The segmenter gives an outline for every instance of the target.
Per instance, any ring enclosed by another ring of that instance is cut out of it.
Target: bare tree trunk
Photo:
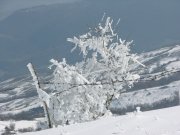
[[[49,128],[52,128],[52,123],[50,117],[49,110],[48,112],[48,107],[46,102],[43,98],[39,93],[43,91],[43,94],[44,92],[46,96],[46,94],[49,95],[44,91],[42,90],[40,85],[39,80],[32,64],[30,62],[27,66],[30,72],[32,77],[33,77],[33,80],[37,90],[37,94],[38,92],[39,97],[42,101],[45,114],[45,116],[47,120]]]

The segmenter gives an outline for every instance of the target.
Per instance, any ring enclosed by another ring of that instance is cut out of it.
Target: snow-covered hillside
[[[112,104],[111,108],[113,112],[120,114],[124,114],[125,112],[134,110],[137,106],[141,106],[143,111],[146,110],[161,108],[178,105],[179,103],[178,90],[180,83],[179,71],[178,73],[171,74],[162,78],[158,80],[152,81],[142,81],[138,83],[132,88],[128,89],[128,93],[123,93],[119,98],[119,100],[115,100]],[[32,77],[20,77],[22,78],[10,79],[0,83],[0,120],[5,120],[12,119],[19,120],[23,119],[25,120],[40,117],[44,115],[38,99],[35,87],[32,84]],[[146,76],[155,74],[164,70],[170,70],[174,68],[180,69],[180,45],[175,45],[177,46],[172,46],[141,54],[140,57],[140,61],[145,64],[148,68],[142,68],[138,70],[142,76]],[[50,77],[43,78],[41,81],[48,80]],[[50,91],[47,87],[43,86],[42,87]]]
[[[50,129],[38,132],[27,133],[23,135],[77,135],[180,135],[180,107],[178,106],[176,107],[171,107],[171,108],[152,111],[147,112],[143,112],[135,113],[137,112],[127,114],[127,115],[115,117],[116,116],[110,116],[103,118],[101,118],[98,120],[90,122],[77,124],[66,126],[60,126],[57,128]]]
[[[16,78],[10,79],[0,83],[1,88],[0,89],[0,120],[7,120],[11,119],[18,120],[32,120],[32,119],[44,116],[43,110],[39,102],[39,100],[37,96],[37,93],[32,81],[31,77],[19,77],[21,78]]]
[[[169,84],[157,87],[149,88],[131,92],[125,93],[120,96],[118,100],[114,100],[111,104],[111,110],[113,113],[120,114],[124,114],[127,112],[132,112],[137,106],[141,107],[143,111],[151,110],[155,109],[168,107],[178,105],[179,103],[179,93],[180,81],[176,81]]]

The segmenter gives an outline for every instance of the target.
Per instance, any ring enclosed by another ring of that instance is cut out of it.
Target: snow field
[[[36,132],[26,133],[23,135],[77,135],[180,135],[180,106],[175,106],[177,107],[173,107],[165,109],[151,111],[147,112],[133,113],[128,113],[127,115],[115,117],[116,116],[110,116],[103,118],[97,119],[99,120],[84,123],[76,124],[65,126],[60,126],[57,128],[50,129],[42,131]]]

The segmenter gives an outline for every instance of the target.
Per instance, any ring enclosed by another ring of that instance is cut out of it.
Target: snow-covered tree
[[[52,87],[53,91],[49,96],[48,105],[51,120],[55,125],[62,124],[66,124],[70,123],[87,121],[95,119],[105,114],[109,108],[109,105],[113,98],[117,98],[120,94],[123,89],[124,91],[126,86],[131,87],[135,81],[139,79],[139,74],[134,74],[130,71],[130,67],[134,62],[139,64],[145,66],[136,60],[138,57],[130,52],[130,45],[133,43],[121,39],[114,31],[113,26],[113,20],[108,16],[104,22],[104,20],[94,29],[90,29],[90,31],[78,37],[70,38],[67,39],[68,41],[73,43],[74,47],[72,51],[77,48],[79,48],[83,56],[83,61],[72,65],[67,64],[66,60],[64,58],[60,63],[56,60],[52,59],[49,61],[53,64],[49,68],[54,70],[53,75],[54,77],[52,81],[53,83]]]

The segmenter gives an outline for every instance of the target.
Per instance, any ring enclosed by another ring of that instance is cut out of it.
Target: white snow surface
[[[104,118],[100,118],[99,120],[83,123],[65,126],[60,126],[57,128],[50,129],[42,131],[36,132],[26,133],[23,135],[180,135],[180,106],[175,106],[177,107],[172,107],[170,108],[152,111],[147,112],[131,113],[121,116],[115,117],[117,116],[109,116]]]

